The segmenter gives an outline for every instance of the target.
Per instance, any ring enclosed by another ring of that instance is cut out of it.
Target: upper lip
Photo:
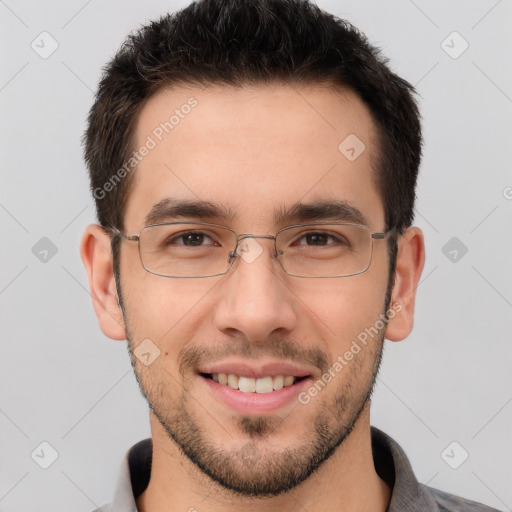
[[[201,373],[216,374],[221,373],[247,377],[260,378],[270,376],[274,377],[279,375],[283,376],[306,377],[311,375],[311,370],[291,363],[281,362],[268,362],[262,363],[254,362],[250,364],[243,361],[226,361],[224,362],[213,363],[202,366],[198,371]]]

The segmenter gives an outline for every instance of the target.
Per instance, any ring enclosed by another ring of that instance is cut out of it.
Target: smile
[[[240,391],[246,393],[258,393],[262,394],[280,390],[284,387],[287,387],[292,385],[299,380],[303,379],[304,377],[285,376],[281,375],[256,378],[223,373],[214,373],[210,374],[202,374],[204,377],[209,378],[218,383]]]

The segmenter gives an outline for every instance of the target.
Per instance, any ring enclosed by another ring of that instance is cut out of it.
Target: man
[[[370,399],[380,364],[384,338],[400,342],[412,331],[416,288],[425,262],[422,230],[411,226],[422,141],[419,115],[412,86],[389,70],[384,59],[354,27],[301,0],[204,0],[150,24],[131,36],[106,68],[91,112],[85,138],[85,152],[100,225],[88,226],[80,247],[101,329],[110,339],[127,340],[137,380],[150,408],[151,440],[141,441],[127,453],[110,511],[218,510],[401,511],[492,510],[488,507],[418,484],[403,450],[390,437],[370,425]]]

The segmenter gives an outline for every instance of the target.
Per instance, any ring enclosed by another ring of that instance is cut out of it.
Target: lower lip
[[[273,412],[295,401],[298,401],[298,396],[302,390],[310,384],[310,378],[305,378],[289,386],[284,387],[279,390],[266,393],[248,393],[236,390],[227,385],[221,384],[200,375],[200,377],[217,399],[227,405],[232,409],[241,414],[254,415]]]

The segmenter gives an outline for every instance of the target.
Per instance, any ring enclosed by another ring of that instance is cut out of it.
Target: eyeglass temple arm
[[[115,228],[110,228],[110,229],[113,233],[115,236],[119,236],[125,240],[128,241],[139,241],[139,236],[137,235],[128,235],[120,231],[119,229]]]
[[[384,239],[391,235],[395,234],[396,230],[395,226],[394,228],[385,233],[372,233],[372,238],[375,239]]]

